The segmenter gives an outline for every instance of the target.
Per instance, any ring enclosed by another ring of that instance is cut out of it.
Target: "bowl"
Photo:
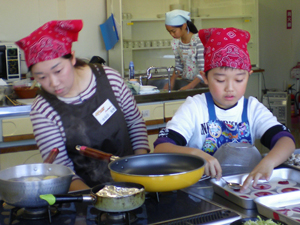
[[[22,99],[30,98],[34,98],[37,94],[37,92],[39,89],[39,87],[35,87],[31,89],[29,88],[31,87],[25,86],[16,86],[18,87],[14,87],[14,90],[17,96]]]

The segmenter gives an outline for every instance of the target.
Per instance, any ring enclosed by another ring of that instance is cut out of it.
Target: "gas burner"
[[[134,223],[137,219],[137,216],[132,212],[101,212],[98,216],[96,220],[97,224],[100,225],[106,224],[121,225],[126,225]]]
[[[59,214],[59,212],[55,206],[48,206],[50,207],[32,208],[21,208],[15,207],[11,209],[10,220],[9,224],[13,224],[11,223],[15,220],[36,220],[47,219],[51,224],[51,218],[54,216]]]
[[[45,224],[66,225],[74,225],[76,218],[76,208],[74,203],[58,204],[52,206],[37,208],[25,208],[15,207],[7,204],[3,202],[3,204],[0,204],[0,212],[1,210],[0,218],[0,224],[11,225],[9,224],[20,225],[36,225]]]

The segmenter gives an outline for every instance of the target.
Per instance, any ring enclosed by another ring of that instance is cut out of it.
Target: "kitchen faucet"
[[[164,67],[158,67],[150,66],[147,70],[147,77],[148,81],[152,77],[151,70],[153,70],[157,71],[159,69],[163,69],[167,70],[168,76],[168,92],[171,92],[171,87],[170,76],[170,72],[172,68],[175,68],[172,66],[168,67],[170,68]],[[140,85],[142,85],[142,76],[140,76]]]

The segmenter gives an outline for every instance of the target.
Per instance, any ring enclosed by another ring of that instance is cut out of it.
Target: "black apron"
[[[67,104],[61,101],[54,95],[49,94],[45,90],[40,93],[60,115],[66,136],[66,148],[69,156],[73,162],[76,174],[82,178],[86,184],[92,187],[98,184],[110,181],[112,181],[108,167],[108,162],[87,157],[81,155],[75,148],[76,145],[86,146],[104,151],[120,157],[133,154],[132,146],[128,132],[126,122],[123,113],[120,108],[104,70],[100,64],[90,64],[91,68],[96,77],[96,92],[92,97],[78,105]],[[102,125],[98,122],[96,118],[92,115],[108,98],[113,105],[118,110]]]

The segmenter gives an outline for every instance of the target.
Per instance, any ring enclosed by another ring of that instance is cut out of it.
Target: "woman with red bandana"
[[[97,64],[88,64],[76,58],[71,44],[77,40],[79,31],[83,28],[82,20],[66,20],[64,21],[50,21],[26,37],[15,43],[24,51],[26,63],[32,75],[41,85],[41,92],[36,98],[32,106],[30,115],[36,142],[43,158],[47,157],[50,151],[56,146],[60,151],[54,163],[64,165],[73,169],[76,174],[71,182],[70,190],[86,189],[103,182],[112,181],[106,162],[82,156],[75,148],[76,145],[86,146],[101,150],[121,157],[133,154],[143,154],[149,152],[146,127],[132,95],[119,73],[111,68]]]
[[[222,175],[222,169],[219,162],[213,155],[223,143],[234,142],[240,142],[254,144],[256,139],[260,139],[261,143],[271,150],[267,156],[262,159],[252,171],[244,182],[241,191],[245,190],[253,180],[254,187],[260,179],[269,179],[274,168],[285,161],[292,153],[295,149],[294,138],[286,127],[278,122],[275,116],[261,103],[255,98],[250,96],[248,100],[244,97],[249,77],[252,73],[250,59],[247,49],[247,45],[250,39],[250,34],[246,31],[234,28],[212,28],[200,30],[198,34],[204,46],[204,57],[205,63],[204,68],[204,72],[201,72],[202,77],[209,88],[209,92],[189,97],[177,111],[171,121],[168,122],[166,129],[162,131],[155,143],[155,152],[172,152],[187,153],[197,155],[203,158],[207,161],[205,168],[206,175],[220,179]]]

